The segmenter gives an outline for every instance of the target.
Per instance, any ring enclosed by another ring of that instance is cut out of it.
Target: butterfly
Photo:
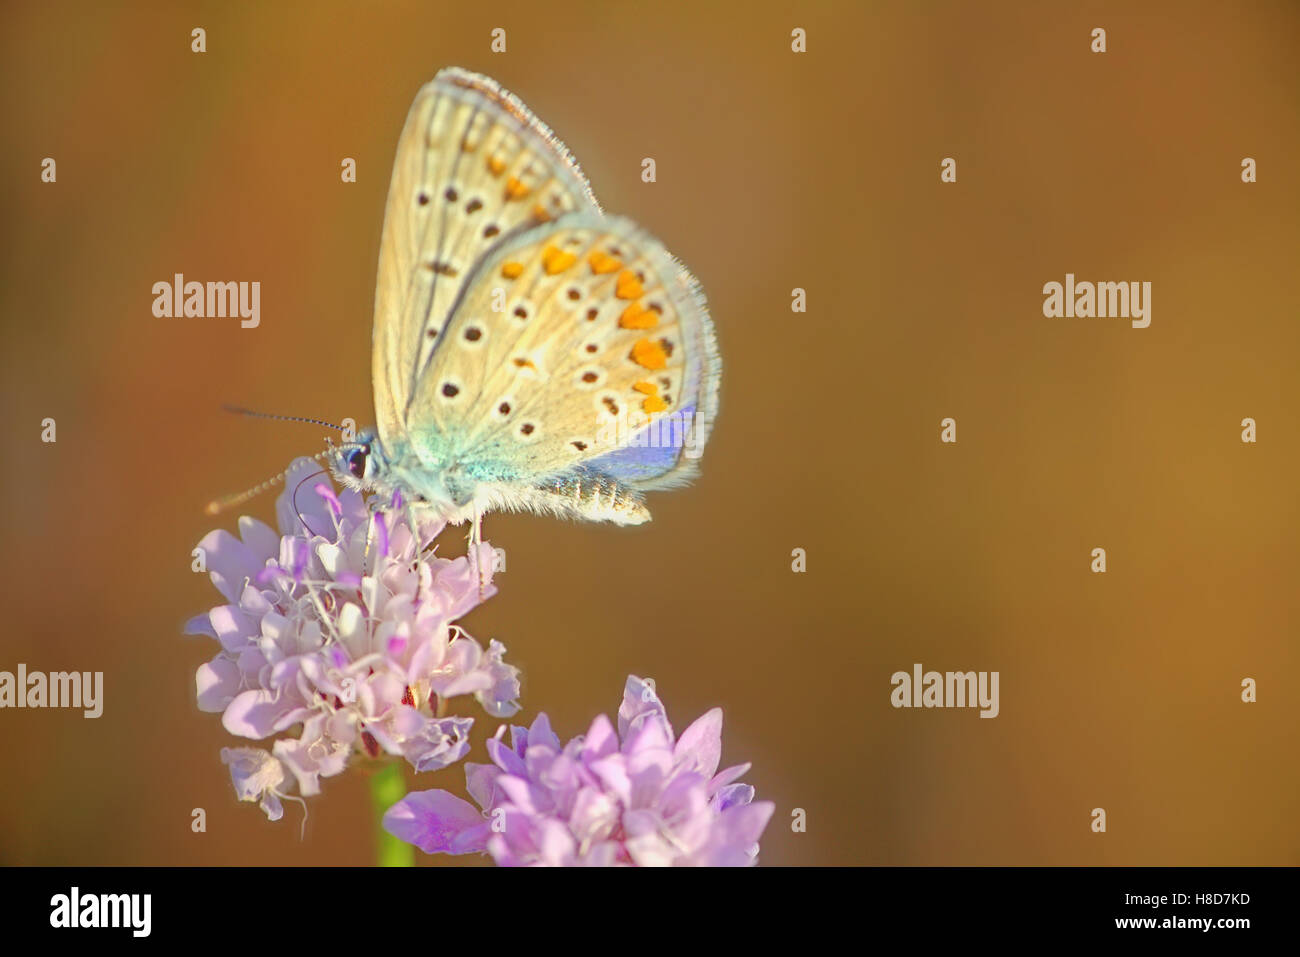
[[[694,476],[718,408],[720,361],[707,304],[698,282],[658,241],[629,219],[603,214],[583,173],[563,143],[514,96],[485,76],[447,67],[418,92],[399,138],[386,207],[378,269],[372,347],[372,370],[376,423],[333,451],[327,463],[342,484],[427,505],[445,521],[460,523],[492,510],[520,511],[629,525],[650,520],[643,492],[682,485]]]

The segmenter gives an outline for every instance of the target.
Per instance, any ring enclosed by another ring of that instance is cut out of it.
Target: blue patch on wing
[[[660,416],[635,433],[626,445],[587,462],[586,466],[601,471],[622,482],[633,483],[657,478],[673,470],[680,460],[690,428],[694,421],[695,410],[693,406]]]

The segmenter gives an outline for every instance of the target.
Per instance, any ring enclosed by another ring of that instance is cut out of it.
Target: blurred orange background
[[[446,64],[485,71],[518,95],[574,149],[605,208],[643,222],[699,275],[712,305],[724,362],[721,417],[694,487],[651,497],[652,524],[630,529],[490,515],[484,535],[509,554],[499,593],[465,622],[479,639],[500,638],[523,673],[523,722],[545,709],[563,738],[617,709],[627,674],[653,677],[678,729],[715,704],[725,709],[724,763],[754,762],[747,780],[778,807],[762,843],[763,864],[1300,864],[1296,785],[1298,715],[1297,312],[1300,7],[1292,3],[1105,3],[531,4],[503,3],[7,4],[0,39],[5,115],[2,399],[9,427],[0,556],[6,611],[0,669],[104,671],[104,713],[0,710],[0,862],[11,864],[358,864],[373,860],[366,782],[359,770],[326,781],[301,840],[295,805],[277,825],[235,798],[218,749],[238,743],[195,705],[194,670],[217,646],[179,630],[220,596],[190,565],[192,547],[214,525],[202,506],[323,448],[324,429],[233,418],[221,403],[371,423],[370,320],[383,205],[397,137],[415,91]],[[1001,714],[891,708],[890,675],[920,662],[928,669],[1000,671]],[[179,272],[193,279],[261,281],[261,323],[152,317],[152,284]],[[1043,318],[1042,285],[1077,278],[1152,282],[1152,324]],[[463,790],[459,765],[414,783]],[[498,721],[479,716],[473,761]],[[940,419],[957,419],[958,443],[939,443]],[[1107,574],[1089,572],[1093,547],[1107,548]],[[507,29],[507,53],[489,52],[491,28]],[[1258,184],[1240,182],[1244,156],[1258,160]],[[1242,678],[1258,680],[1258,703],[1240,702]],[[357,159],[358,183],[340,182],[342,158]],[[942,158],[957,159],[958,182],[940,183]],[[57,184],[40,182],[42,158],[57,159]],[[1258,444],[1240,442],[1245,416],[1258,421]],[[44,417],[57,419],[57,444],[39,441]],[[1107,809],[1107,833],[1091,833],[1092,808]],[[790,52],[792,28],[807,30],[807,53]],[[791,313],[792,288],[807,290],[807,313]],[[207,29],[207,53],[189,50],[195,26]],[[656,158],[658,182],[640,181],[644,156]],[[1096,26],[1107,29],[1108,52],[1089,51]],[[243,509],[271,520],[273,495]],[[195,807],[207,809],[207,833],[190,832]],[[807,572],[791,572],[792,549],[807,549]],[[807,833],[791,831],[793,809],[806,811]]]

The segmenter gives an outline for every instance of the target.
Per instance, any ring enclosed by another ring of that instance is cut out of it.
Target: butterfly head
[[[331,471],[340,482],[348,487],[359,489],[372,489],[382,486],[389,467],[383,448],[375,429],[365,429],[358,432],[354,441],[335,447],[330,463]]]

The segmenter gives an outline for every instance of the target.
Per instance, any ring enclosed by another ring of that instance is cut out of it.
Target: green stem
[[[415,865],[414,847],[393,836],[383,829],[382,820],[385,813],[390,807],[405,796],[406,788],[402,765],[395,760],[370,777],[371,800],[374,811],[374,823],[378,865],[384,867],[410,867]]]

